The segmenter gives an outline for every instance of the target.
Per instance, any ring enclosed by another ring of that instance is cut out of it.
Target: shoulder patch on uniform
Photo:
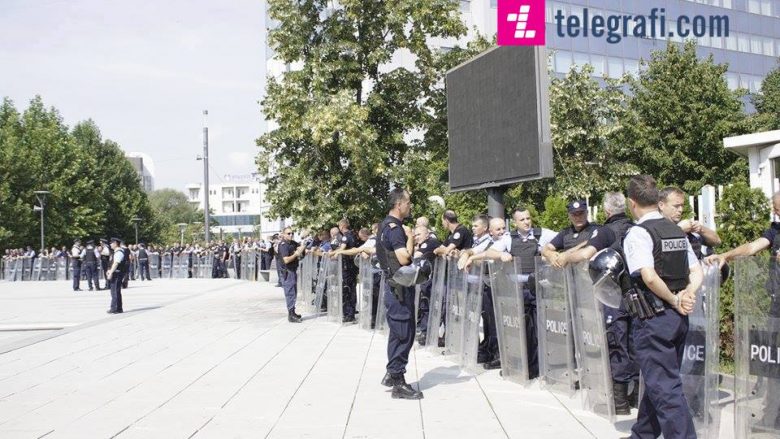
[[[395,223],[390,223],[389,222],[388,227],[393,228],[397,227],[397,224]]]
[[[591,236],[591,238],[595,238],[598,234],[598,229],[597,229],[595,230],[594,230]]]
[[[458,232],[454,233],[453,238],[454,239],[458,239],[460,238],[460,234],[461,233]]]
[[[341,240],[344,242],[348,241],[347,240],[347,237],[345,236],[343,236]]]
[[[421,248],[427,248],[427,243],[423,243],[422,245],[421,243]]]

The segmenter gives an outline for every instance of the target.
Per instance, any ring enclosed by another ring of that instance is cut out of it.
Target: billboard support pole
[[[507,189],[507,186],[495,187],[487,188],[488,206],[488,215],[491,217],[504,219],[505,217],[504,195]]]

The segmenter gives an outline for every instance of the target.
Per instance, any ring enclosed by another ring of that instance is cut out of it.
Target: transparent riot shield
[[[57,257],[56,260],[56,272],[57,270],[56,279],[59,280],[66,280],[67,276],[67,261],[65,257]]]
[[[48,260],[48,275],[47,280],[57,280],[57,258],[51,257]]]
[[[601,303],[595,298],[593,282],[589,274],[588,261],[584,261],[567,267],[565,271],[567,288],[570,303],[573,311],[572,330],[579,373],[580,393],[584,408],[613,422],[616,418],[605,323]]]
[[[460,358],[460,365],[465,369],[472,372],[476,372],[478,364],[478,348],[480,341],[480,328],[482,305],[483,292],[486,284],[490,280],[483,276],[486,268],[484,261],[478,261],[473,264],[465,275],[466,294],[463,324],[463,343]]]
[[[32,274],[32,262],[31,258],[27,257],[22,257],[22,274],[21,281],[27,281],[31,280]]]
[[[40,280],[41,276],[42,268],[41,270],[42,262],[43,258],[38,257],[33,260],[32,271],[31,277],[30,280],[34,280],[36,281]]]
[[[447,260],[444,256],[440,256],[435,259],[432,272],[432,280],[431,295],[429,303],[429,308],[428,325],[426,335],[426,348],[437,353],[441,353],[441,348],[438,347],[438,338],[444,334],[440,333],[442,326],[442,320],[444,309],[446,293]]]
[[[342,299],[343,295],[342,284],[342,256],[340,255],[334,259],[329,257],[324,258],[327,260],[326,269],[327,307],[328,321],[342,323],[343,317]]]
[[[172,266],[172,257],[169,253],[162,254],[162,265],[161,278],[167,279],[171,278]]]
[[[150,276],[153,280],[159,278],[160,264],[160,255],[157,253],[149,253],[149,262]]]
[[[249,280],[248,271],[247,272],[248,264],[248,252],[242,250],[239,254],[239,258],[240,262],[237,264],[240,268],[240,278],[243,280]]]
[[[466,306],[467,289],[465,271],[459,270],[454,260],[452,264],[448,264],[448,277],[447,281],[448,289],[445,334],[445,355],[455,355],[458,359],[463,351],[464,322]]]
[[[316,276],[313,279],[315,283],[314,288],[315,292],[314,309],[314,313],[319,313],[322,309],[323,300],[326,300],[327,264],[328,258],[318,256],[315,261]]]
[[[2,268],[2,280],[6,280],[9,279],[10,275],[10,267],[8,263],[9,261],[5,259],[4,259],[0,261],[0,265]]]
[[[373,298],[373,271],[369,259],[358,256],[359,274],[359,292],[360,302],[358,319],[360,328],[366,330],[371,330]]]
[[[546,388],[569,395],[574,393],[576,380],[574,368],[574,357],[573,344],[569,330],[570,310],[566,289],[564,270],[552,267],[540,257],[536,257],[536,287],[538,340],[540,376],[541,381]]]
[[[172,261],[171,264],[171,278],[180,278],[181,276],[180,272],[181,264],[181,257],[179,254],[175,254],[171,256]]]
[[[389,287],[386,284],[386,277],[384,273],[380,272],[380,277],[378,286],[377,305],[377,312],[375,322],[375,331],[383,334],[388,332],[387,315],[387,311],[385,301],[385,289]]]
[[[202,277],[201,266],[202,256],[196,253],[193,256],[192,262],[193,260],[192,269],[192,274],[193,278],[200,278]]]
[[[780,265],[775,257],[766,255],[736,259],[732,265],[734,270],[735,330],[735,398],[736,402],[735,419],[735,430],[737,438],[773,438],[780,437]]]
[[[527,275],[522,275],[519,269],[520,263],[519,258],[512,261],[506,262],[497,261],[489,265],[490,278],[500,356],[501,360],[502,378],[521,384],[529,382],[529,372],[523,287],[528,279]]]
[[[704,275],[702,286],[698,292],[694,310],[689,316],[689,326],[681,369],[683,388],[696,429],[697,437],[701,439],[715,439],[719,438],[720,412],[718,392],[719,376],[719,299],[720,271],[717,266],[703,265]]]

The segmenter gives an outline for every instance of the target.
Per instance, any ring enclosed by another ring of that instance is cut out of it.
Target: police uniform
[[[572,224],[560,231],[550,242],[551,245],[555,247],[556,251],[565,251],[575,247],[579,244],[589,240],[594,231],[598,230],[600,226],[589,222],[579,231],[577,231]]]
[[[430,297],[431,293],[433,279],[430,278],[419,285],[420,291],[420,296],[418,310],[418,320],[417,324],[418,342],[421,341],[423,345],[426,337],[428,322]],[[433,251],[442,245],[434,235],[429,234],[428,238],[418,246],[416,250],[422,254],[421,259],[424,259],[429,265],[433,266],[436,256]]]
[[[150,275],[149,258],[149,254],[147,250],[142,243],[138,251],[138,258],[140,275],[142,282],[146,277],[146,280],[151,280]]]
[[[80,242],[76,241],[73,246],[71,250],[70,258],[72,269],[72,283],[73,291],[80,291],[81,267],[81,249]]]
[[[356,294],[357,272],[357,267],[354,262],[354,256],[350,256],[342,255],[342,302],[344,321],[350,322],[355,320]],[[347,230],[342,236],[339,246],[344,246],[345,249],[351,249],[358,246],[358,242],[354,234],[351,230]]]
[[[616,409],[623,414],[630,410],[630,402],[636,405],[636,402],[627,400],[628,384],[639,381],[639,367],[636,361],[634,345],[632,341],[633,328],[631,318],[622,301],[619,309],[603,305],[602,309],[605,320],[610,364],[610,368],[615,396]],[[612,248],[622,253],[623,238],[634,224],[623,212],[609,217],[605,222],[604,226],[594,233],[588,243],[598,251],[608,248]],[[636,386],[632,395],[638,395],[638,390]]]
[[[284,262],[284,258],[294,254],[299,245],[297,242],[291,240],[280,243],[278,247],[278,260],[280,263],[281,282],[285,297],[287,309],[290,316],[295,315],[295,308],[297,297],[297,270],[299,262],[297,258],[287,263]]]
[[[94,289],[101,290],[98,278],[97,265],[99,258],[99,254],[94,245],[94,241],[88,241],[86,246],[82,251],[80,257],[84,271],[85,269],[89,290],[92,291],[94,281]]]
[[[473,236],[471,231],[463,225],[459,224],[453,231],[449,233],[443,244],[446,247],[451,244],[455,244],[455,249],[460,250],[472,248],[473,244]]]
[[[532,379],[538,377],[539,373],[537,315],[535,288],[535,281],[531,276],[535,271],[535,258],[540,255],[543,244],[545,229],[533,228],[524,234],[517,230],[510,233],[511,244],[508,251],[514,259],[518,262],[518,266],[523,282],[524,315],[527,350],[528,356],[529,378]]]
[[[632,322],[634,329],[633,339],[636,347],[636,354],[645,384],[645,390],[639,409],[638,419],[632,429],[632,438],[655,438],[662,434],[668,438],[695,438],[696,434],[688,405],[683,393],[680,369],[688,327],[688,317],[682,315],[650,292],[648,296],[656,299],[657,305],[663,303],[664,310],[658,313],[652,318],[642,320],[635,318]],[[640,290],[649,291],[641,280],[640,268],[652,267],[672,292],[682,291],[688,284],[690,269],[699,263],[687,241],[685,233],[675,224],[656,211],[644,215],[629,231],[624,241],[624,251],[629,272]]]
[[[389,330],[388,341],[388,355],[387,372],[395,379],[402,379],[406,371],[409,353],[413,345],[415,332],[414,307],[415,292],[413,287],[408,287],[395,284],[391,280],[393,275],[401,266],[395,254],[395,250],[406,248],[407,238],[400,219],[388,215],[381,224],[376,250],[381,269],[386,272],[386,280],[383,286],[386,311],[386,317]]]
[[[111,254],[109,259],[108,268],[109,270],[116,261],[118,264],[116,270],[112,272],[111,276],[109,279],[109,285],[111,293],[111,304],[108,313],[114,314],[123,312],[122,296],[121,292],[122,288],[122,284],[129,262],[126,254],[121,247],[117,247]],[[120,242],[117,238],[112,238],[112,242]]]
[[[121,247],[120,247],[124,255],[125,269],[123,272],[124,274],[122,280],[122,288],[128,288],[129,284],[130,272],[132,266],[132,262],[131,253],[128,247],[122,242]]]

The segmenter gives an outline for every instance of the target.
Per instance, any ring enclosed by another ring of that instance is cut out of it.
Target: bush
[[[567,200],[562,197],[554,195],[546,197],[544,204],[544,209],[539,218],[539,226],[547,228],[554,231],[559,231],[566,227],[570,224],[567,211]]]

